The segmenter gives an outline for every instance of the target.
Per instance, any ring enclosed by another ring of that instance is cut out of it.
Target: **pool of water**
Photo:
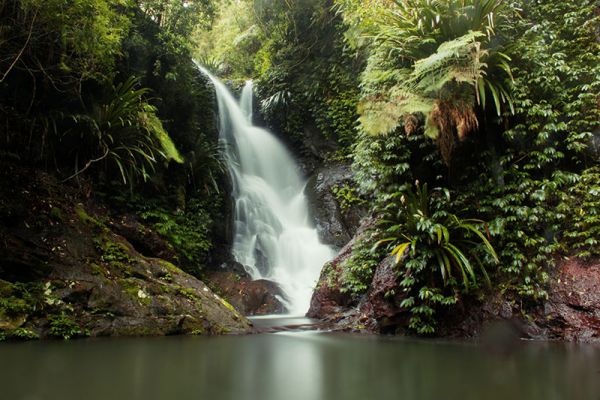
[[[521,342],[501,351],[474,344],[385,337],[372,337],[310,332],[282,332],[234,337],[180,337],[36,342],[0,344],[0,399],[13,400],[188,400],[219,400],[223,399],[280,400],[461,399],[543,400],[564,399],[600,400],[600,348],[591,346],[548,343]]]

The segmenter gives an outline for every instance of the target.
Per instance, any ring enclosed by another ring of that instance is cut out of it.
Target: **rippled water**
[[[523,342],[507,353],[499,354],[473,344],[436,342],[397,338],[366,337],[303,332],[233,337],[188,337],[86,340],[69,342],[21,343],[0,343],[0,398],[10,400],[28,399],[79,400],[111,399],[115,400],[190,399],[306,400],[435,399],[500,399],[505,400],[600,399],[600,349],[592,346]]]

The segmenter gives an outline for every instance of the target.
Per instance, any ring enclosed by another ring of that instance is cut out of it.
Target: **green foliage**
[[[126,268],[129,263],[130,265],[131,259],[128,253],[128,249],[124,244],[114,241],[110,236],[104,236],[94,239],[95,245],[101,256],[101,260],[116,268],[121,270]]]
[[[429,192],[426,184],[421,186],[417,183],[416,190],[409,189],[397,194],[397,199],[386,208],[384,218],[381,222],[385,228],[381,234],[385,237],[376,243],[375,247],[386,244],[400,270],[401,281],[399,285],[407,295],[401,305],[411,313],[409,327],[422,334],[434,333],[435,327],[435,312],[437,306],[454,304],[459,294],[469,292],[470,288],[477,287],[481,277],[490,285],[490,280],[485,267],[497,263],[498,258],[494,249],[489,242],[484,222],[476,219],[463,219],[447,211],[450,200],[449,190],[437,190]]]
[[[566,2],[545,1],[534,4],[525,3],[523,13],[530,17],[518,23],[515,42],[511,54],[514,60],[515,90],[514,94],[517,117],[514,124],[504,134],[508,143],[517,150],[508,162],[518,163],[521,168],[536,177],[541,169],[547,171],[547,176],[558,166],[570,168],[574,165],[581,166],[593,162],[589,149],[594,131],[600,127],[600,107],[597,99],[600,88],[600,44],[597,39],[597,31],[600,19],[595,1],[587,0],[576,6]]]
[[[371,231],[366,231],[361,239],[357,241],[349,258],[343,263],[341,271],[339,275],[339,281],[334,280],[332,275],[329,280],[333,284],[341,284],[340,291],[344,293],[348,292],[356,296],[366,292],[371,281],[376,268],[383,255],[383,251],[373,251],[373,247],[375,243],[375,233]],[[338,271],[330,270],[332,274]]]
[[[28,329],[21,327],[4,334],[4,339],[8,338],[25,341],[26,340],[32,340],[39,339],[39,335],[36,333]],[[0,341],[2,341],[2,337],[0,335]]]
[[[365,199],[361,197],[359,193],[357,188],[346,184],[334,186],[331,189],[331,190],[342,210],[347,210],[355,206],[361,206],[367,203]]]
[[[261,42],[260,31],[256,23],[254,16],[252,1],[222,1],[218,6],[213,24],[195,32],[194,38],[197,46],[194,50],[194,58],[202,65],[206,67],[215,74],[223,73],[235,79],[244,79],[254,75],[255,67],[255,54],[261,49]]]
[[[61,338],[65,340],[68,340],[75,337],[84,336],[88,335],[88,333],[80,327],[78,323],[73,320],[71,316],[68,315],[64,312],[59,313],[61,314],[52,315],[48,318],[50,326],[49,335],[54,337]]]
[[[134,182],[137,177],[142,177],[145,182],[148,178],[159,158],[167,160],[173,160],[178,163],[183,163],[183,159],[156,114],[157,108],[147,102],[144,97],[149,91],[148,87],[137,89],[137,79],[130,77],[126,80],[114,86],[108,103],[97,106],[91,115],[77,115],[71,116],[77,124],[77,128],[86,132],[86,128],[90,129],[88,135],[93,137],[92,142],[98,156],[91,156],[85,165],[82,171],[76,171],[75,176],[82,172],[94,163],[105,160],[115,168],[124,184]],[[76,159],[81,158],[77,153]]]
[[[162,236],[171,244],[178,255],[185,271],[196,275],[200,273],[209,251],[212,247],[212,243],[210,235],[213,221],[208,211],[209,207],[200,200],[196,199],[189,202],[185,210],[178,210],[172,212],[160,206],[147,204],[141,205],[139,214],[142,219],[147,222]]]
[[[208,0],[187,1],[161,0],[136,1],[72,0],[65,1],[11,0],[0,8],[1,18],[0,42],[10,44],[3,48],[0,66],[1,144],[21,159],[55,166],[58,171],[72,170],[71,178],[89,170],[96,171],[95,178],[105,182],[120,180],[131,185],[162,178],[166,171],[183,182],[190,181],[186,175],[193,175],[195,182],[205,186],[219,174],[211,160],[206,165],[204,157],[210,142],[216,143],[211,105],[212,97],[191,61],[190,34],[200,26],[209,24],[214,11],[213,3]],[[186,167],[169,167],[166,161],[172,160],[182,164],[185,153]],[[135,75],[144,87],[139,89]],[[149,92],[158,97],[148,98]]]
[[[184,2],[176,0],[139,0],[137,2],[145,18],[156,21],[161,30],[168,34],[175,35],[183,40],[189,39],[189,37],[196,29],[210,24],[215,10],[215,3],[211,0],[193,0]]]
[[[104,0],[22,0],[9,3],[16,3],[16,8],[20,8],[20,12],[15,13],[13,21],[7,21],[9,27],[13,22],[13,28],[17,28],[16,24],[21,24],[20,29],[31,30],[31,38],[27,35],[19,35],[20,38],[34,40],[26,40],[26,51],[23,56],[24,63],[31,68],[41,68],[44,73],[50,74],[55,84],[76,85],[76,80],[96,79],[102,81],[113,71],[116,57],[120,54],[121,39],[127,34],[129,27],[129,19],[122,13],[129,3],[125,0],[110,1]],[[14,42],[15,48],[23,43]],[[8,5],[4,11],[8,11],[12,7]]]
[[[582,172],[577,183],[567,189],[567,193],[558,211],[565,214],[568,225],[563,233],[564,240],[562,242],[563,251],[574,254],[581,258],[596,257],[600,256],[600,167],[596,166]]]
[[[420,123],[418,115],[426,116],[422,126],[426,135],[438,142],[444,162],[449,165],[457,141],[462,141],[471,132],[477,130],[479,123],[476,113],[478,108],[485,110],[488,105],[487,98],[491,98],[498,117],[503,113],[503,104],[513,109],[509,85],[512,75],[509,63],[510,57],[500,51],[496,30],[503,27],[502,20],[513,11],[502,1],[473,0],[447,1],[414,0],[392,2],[383,10],[378,18],[368,20],[368,35],[372,35],[372,49],[367,68],[362,78],[362,100],[359,109],[362,130],[369,133],[380,134],[393,132],[403,123],[407,135],[415,133]],[[348,7],[347,1],[342,10],[352,13],[357,11]]]
[[[43,288],[41,284],[35,283],[9,283],[0,279],[0,313],[10,317],[16,317],[30,314],[43,307],[44,303],[43,294]]]
[[[196,59],[207,59],[222,76],[235,79],[257,78],[257,88],[263,115],[269,126],[294,141],[300,142],[304,131],[309,129],[344,147],[352,144],[355,140],[356,116],[356,107],[358,99],[358,76],[362,62],[353,51],[345,46],[343,39],[343,26],[340,18],[331,8],[332,2],[328,0],[310,0],[301,2],[249,0],[223,2],[212,28],[198,33]]]

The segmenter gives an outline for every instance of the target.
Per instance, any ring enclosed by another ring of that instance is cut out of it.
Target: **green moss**
[[[92,270],[92,274],[98,276],[105,276],[106,271],[105,270],[103,267],[95,263],[88,264]]]
[[[168,272],[159,278],[166,282],[170,282],[169,283],[173,281],[173,277],[170,272]]]
[[[115,317],[114,313],[108,310],[96,308],[94,308],[91,310],[91,314],[96,315],[100,315],[105,316],[112,319],[113,318]]]
[[[134,278],[126,278],[122,279],[119,279],[118,282],[122,288],[123,292],[127,294],[133,299],[141,304],[145,305],[149,305],[151,302],[151,297],[144,289],[139,283],[138,279]]]
[[[192,301],[199,301],[200,299],[197,295],[195,290],[194,290],[190,288],[186,288],[178,285],[177,289],[177,293],[187,298]]]
[[[228,302],[222,298],[219,298],[220,302],[227,308],[231,311],[237,314],[237,310]]]
[[[158,261],[161,266],[165,267],[169,271],[172,273],[178,274],[182,272],[182,270],[180,269],[172,263],[166,260],[160,259]]]
[[[130,265],[133,261],[129,255],[129,249],[125,244],[111,240],[111,238],[106,235],[103,236],[94,240],[96,248],[101,253],[101,259],[115,269],[124,271],[126,273],[130,272]]]
[[[85,210],[82,205],[79,205],[75,207],[75,212],[81,221],[87,225],[104,230],[106,228],[104,223],[98,219],[95,218],[89,215]]]

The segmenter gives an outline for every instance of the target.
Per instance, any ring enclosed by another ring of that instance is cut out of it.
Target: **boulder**
[[[354,233],[358,228],[362,219],[367,215],[367,208],[363,206],[350,206],[343,209],[333,191],[335,187],[340,187],[345,184],[350,185],[355,185],[352,180],[353,173],[349,164],[338,163],[320,167],[309,179],[305,190],[309,203],[310,211],[320,238],[323,243],[332,245],[340,248],[350,241]]]
[[[226,270],[211,272],[206,278],[212,287],[233,305],[238,310],[245,315],[250,316],[285,313],[286,309],[282,300],[285,299],[285,295],[277,283],[265,279],[257,280],[253,280],[246,274],[241,275],[235,272]]]

